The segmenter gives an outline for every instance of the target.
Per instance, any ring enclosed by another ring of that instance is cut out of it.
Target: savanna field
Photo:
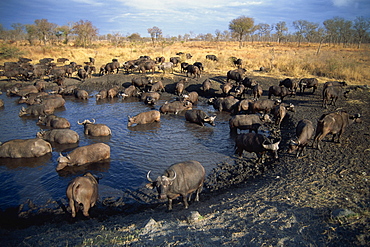
[[[35,210],[15,209],[1,212],[0,240],[4,246],[222,246],[369,246],[370,240],[370,137],[370,92],[370,46],[364,43],[360,49],[338,45],[303,43],[291,43],[245,42],[240,49],[238,42],[213,42],[191,41],[185,42],[141,43],[125,43],[117,48],[104,42],[94,43],[92,48],[80,48],[62,45],[50,46],[30,46],[23,43],[1,44],[2,50],[32,59],[33,65],[43,58],[66,58],[81,65],[89,61],[89,57],[95,58],[97,73],[82,83],[75,74],[68,82],[78,84],[90,89],[103,81],[98,74],[100,66],[117,59],[121,63],[146,55],[152,58],[164,56],[167,62],[179,52],[192,54],[191,60],[181,56],[182,61],[190,63],[202,62],[205,69],[200,80],[190,79],[190,84],[200,84],[206,77],[216,80],[216,92],[226,80],[226,72],[235,68],[230,57],[242,58],[247,77],[257,80],[264,89],[264,99],[269,86],[276,85],[283,79],[317,78],[320,84],[316,93],[311,95],[311,89],[294,97],[285,97],[286,102],[296,104],[297,110],[285,119],[281,128],[280,161],[268,162],[262,167],[256,166],[254,159],[232,157],[234,162],[218,164],[206,179],[204,189],[200,196],[200,202],[191,202],[188,210],[183,209],[181,200],[176,201],[172,212],[166,211],[166,202],[155,199],[155,192],[144,188],[131,193],[139,202],[130,204],[121,201],[101,202],[91,210],[91,218],[78,217],[72,220],[66,204],[52,210],[41,208]],[[346,81],[350,90],[348,99],[340,98],[337,106],[353,114],[360,113],[363,121],[348,127],[343,135],[341,143],[331,143],[328,136],[323,142],[323,151],[308,146],[304,155],[298,158],[287,153],[289,139],[295,136],[295,127],[298,121],[304,118],[311,119],[316,127],[316,120],[324,113],[334,111],[336,107],[322,108],[322,84],[328,81]],[[167,85],[177,83],[183,76],[178,66],[173,73],[146,73]],[[109,75],[116,81],[129,82],[132,76],[120,71],[118,75]],[[0,86],[3,90],[11,86],[5,77],[0,77]],[[218,62],[206,60],[208,53],[218,56]],[[4,62],[19,60],[15,57],[0,61],[1,66]],[[172,92],[165,92],[167,97],[173,97]],[[264,72],[259,71],[261,67],[265,68]]]

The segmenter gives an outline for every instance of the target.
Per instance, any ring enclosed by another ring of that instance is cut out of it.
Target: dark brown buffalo
[[[172,102],[165,102],[165,104],[160,107],[159,111],[164,114],[168,113],[172,113],[177,114],[182,111],[188,110],[192,109],[192,103],[188,101],[176,101]]]
[[[111,135],[111,130],[107,125],[103,124],[95,124],[95,120],[94,118],[92,123],[91,121],[87,119],[80,123],[79,120],[77,123],[80,125],[84,125],[84,133],[85,135],[98,136],[107,136]]]
[[[26,96],[31,93],[38,93],[39,91],[36,86],[32,85],[25,85],[27,86],[15,87],[11,89],[7,90],[7,95],[10,96]]]
[[[187,68],[186,76],[190,75],[188,74],[193,75],[193,78],[200,78],[201,74],[201,72],[198,66],[192,65],[188,65]]]
[[[50,143],[44,140],[37,138],[31,139],[18,139],[10,140],[0,145],[0,157],[5,158],[26,158],[39,157],[52,152],[52,148]]]
[[[300,93],[304,93],[305,89],[308,88],[313,88],[312,94],[314,94],[314,93],[318,87],[318,83],[319,83],[317,79],[315,78],[304,78],[299,81],[299,83]]]
[[[252,92],[254,100],[258,100],[262,95],[263,91],[262,87],[258,84],[254,85],[252,88]]]
[[[329,82],[325,82],[323,86],[323,91],[328,87],[332,86],[336,87],[340,87],[343,88],[347,86],[348,85],[345,81],[341,82],[337,81],[327,81]]]
[[[174,67],[177,67],[180,62],[181,64],[181,58],[179,57],[171,57],[170,60],[170,62],[172,62]]]
[[[150,71],[152,71],[152,74],[154,74],[156,65],[155,62],[156,61],[151,60],[143,62],[138,65],[137,69],[144,74],[145,74],[147,70]]]
[[[65,101],[63,97],[60,95],[46,95],[48,96],[41,97],[40,103],[44,105],[48,108],[52,108],[56,109],[64,106],[65,105]]]
[[[79,147],[75,149],[66,156],[62,156],[62,154],[59,155],[61,156],[57,159],[58,163],[56,170],[59,171],[63,169],[68,166],[79,166],[90,163],[97,162],[111,158],[110,157],[110,148],[107,144],[101,143],[97,143],[89,145],[80,147]]]
[[[250,107],[250,104],[254,101],[250,99],[243,99],[245,100],[241,100],[238,102],[238,106],[237,113],[247,113]]]
[[[89,95],[87,91],[82,89],[75,89],[74,92],[75,97],[79,99],[86,100],[89,98]]]
[[[237,82],[235,83],[238,83],[242,81],[244,76],[244,74],[246,71],[246,69],[240,68],[242,69],[237,69],[228,71],[227,74],[227,83],[229,80],[233,80]]]
[[[200,71],[200,72],[204,71],[204,67],[202,63],[200,62],[194,62],[194,64],[193,65],[198,67]]]
[[[19,116],[29,115],[32,116],[36,116],[52,114],[54,112],[54,108],[43,104],[39,104],[37,105],[33,105],[29,106],[26,108],[22,107],[19,113]]]
[[[117,97],[117,96],[119,93],[119,87],[117,86],[115,86],[113,87],[109,89],[108,89],[107,93],[107,97],[113,99],[111,98]]]
[[[184,100],[189,101],[193,104],[196,104],[198,102],[199,96],[197,92],[193,91],[186,95],[183,95]]]
[[[72,180],[69,184],[66,191],[66,195],[69,201],[69,204],[71,208],[72,213],[72,217],[75,217],[78,211],[81,203],[83,206],[83,212],[84,216],[89,217],[89,209],[95,205],[98,198],[98,178],[91,174],[92,173],[87,172],[81,177],[77,177]]]
[[[204,111],[197,109],[192,109],[194,110],[189,110],[185,112],[185,119],[190,122],[198,124],[202,126],[204,126],[204,123],[208,123],[213,126],[215,126],[214,119],[215,121],[216,115],[209,117]]]
[[[260,99],[256,101],[250,103],[250,111],[253,113],[263,112],[264,113],[270,113],[273,108],[278,104],[281,102],[277,100],[265,99]]]
[[[108,95],[108,94],[107,90],[100,90],[98,94],[95,95],[97,101],[99,100],[106,99]]]
[[[208,92],[211,88],[211,80],[207,78],[207,79],[203,81],[201,88],[202,91],[204,92]]]
[[[342,133],[343,134],[346,128],[350,125],[355,122],[361,122],[360,114],[350,115],[345,111],[338,111],[333,113],[323,114],[319,119],[317,124],[315,138],[314,137],[313,147],[315,142],[317,143],[317,148],[321,151],[320,142],[326,135],[331,134],[333,135],[332,140],[334,143],[334,138],[338,135],[337,140],[339,144]]]
[[[216,55],[206,55],[206,59],[213,61],[218,61],[218,59]]]
[[[301,119],[298,123],[296,127],[296,138],[290,140],[288,153],[293,153],[291,152],[297,151],[296,157],[298,158],[303,152],[309,141],[312,137],[314,133],[314,127],[311,121],[306,119]]]
[[[79,135],[75,131],[68,129],[52,129],[54,130],[42,131],[38,132],[36,135],[37,137],[45,140],[50,142],[54,142],[60,144],[66,144],[77,143],[79,140]]]
[[[221,86],[222,91],[224,96],[228,96],[233,88],[233,84],[232,82],[228,82],[222,85]]]
[[[298,83],[295,81],[289,78],[287,78],[285,79],[281,81],[280,80],[279,86],[283,86],[289,89],[289,91],[296,92],[298,87]]]
[[[132,85],[133,85],[138,88],[140,89],[144,89],[147,85],[152,84],[153,80],[152,78],[146,77],[136,77],[132,78]]]
[[[155,91],[159,91],[164,92],[165,90],[165,88],[162,82],[163,81],[159,81],[153,84],[152,85],[150,91],[157,92]]]
[[[156,110],[151,110],[153,111],[144,112],[140,113],[137,115],[133,117],[128,116],[128,122],[127,126],[130,127],[133,125],[149,124],[150,123],[156,122],[160,122],[160,112]]]
[[[259,83],[256,82],[258,81],[256,81],[253,79],[246,77],[240,82],[247,88],[252,88]]]
[[[189,64],[190,63],[183,62],[180,64],[180,71],[181,73],[185,73],[186,70],[187,72],[187,68]]]
[[[242,157],[243,151],[252,152],[250,153],[254,152],[257,156],[257,163],[264,163],[264,159],[265,153],[268,151],[273,153],[275,159],[278,159],[278,155],[277,150],[278,152],[280,140],[274,143],[269,143],[266,139],[266,137],[260,134],[254,133],[242,133],[244,134],[239,134],[236,139],[235,152],[235,153]]]
[[[124,89],[123,93],[121,93],[121,95],[123,98],[137,96],[139,95],[139,91],[138,90],[134,85],[130,85],[130,86]]]
[[[287,111],[295,112],[295,108],[293,104],[289,104],[289,105],[283,103],[279,105],[277,105],[275,106],[272,111],[273,114],[275,119],[275,125],[276,125],[280,128],[281,123],[285,117],[287,113]]]
[[[152,91],[148,92],[141,93],[141,101],[145,102],[144,103],[144,104],[151,105],[155,105],[160,98],[162,96],[157,92],[150,92]]]
[[[49,94],[45,92],[39,92],[37,93],[31,93],[26,96],[22,96],[18,101],[19,104],[26,103],[24,104],[30,105],[39,104],[41,100],[40,99],[45,96]]]
[[[258,129],[263,125],[266,123],[270,123],[272,121],[271,120],[268,114],[266,114],[263,116],[259,114],[251,114],[247,115],[236,115],[230,118],[229,120],[229,124],[230,132],[233,133],[237,133],[237,129],[242,130],[249,130],[249,132],[255,131],[253,132],[258,133]]]
[[[335,106],[338,99],[340,97],[343,95],[346,99],[347,98],[347,94],[349,91],[344,92],[342,86],[336,85],[332,85],[328,84],[330,85],[324,87],[323,92],[323,99],[322,106],[323,108],[327,108],[328,104],[331,105]],[[330,104],[329,102],[330,100]]]
[[[179,95],[180,96],[182,95],[185,88],[185,86],[186,80],[183,79],[181,80],[180,81],[176,83],[175,90],[175,94]]]
[[[239,102],[239,100],[232,96],[229,96],[227,97],[213,98],[209,99],[209,101],[208,102],[213,105],[214,109],[220,111],[218,112],[225,111],[235,113],[237,110]]]
[[[37,123],[38,124],[57,129],[61,129],[70,128],[70,123],[66,118],[55,116],[57,115],[50,114],[49,115],[41,116],[39,116],[39,119]]]
[[[195,191],[195,201],[199,201],[199,193],[201,192],[205,178],[205,170],[203,166],[197,161],[190,160],[192,161],[187,161],[173,164],[167,169],[162,176],[159,176],[154,182],[150,177],[150,170],[147,175],[147,178],[150,183],[145,186],[151,189],[157,188],[158,194],[158,199],[164,199],[168,198],[168,210],[172,210],[172,200],[178,198],[176,197],[182,196],[183,198],[184,207],[187,209],[189,207],[188,200],[190,201],[192,195]]]
[[[291,91],[287,88],[283,86],[274,86],[276,85],[269,87],[268,99],[270,99],[272,95],[277,96],[279,96],[281,99],[282,101],[286,96],[291,95],[295,95],[295,92],[293,91]]]

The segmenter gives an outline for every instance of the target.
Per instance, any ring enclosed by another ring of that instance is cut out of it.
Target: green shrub
[[[22,51],[16,47],[4,44],[3,44],[1,45],[0,46],[0,59],[7,59],[18,58],[22,56],[24,56],[24,52]]]

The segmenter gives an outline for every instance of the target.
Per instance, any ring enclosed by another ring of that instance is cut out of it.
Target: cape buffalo
[[[270,99],[272,95],[276,96],[280,96],[282,102],[283,98],[289,95],[295,95],[295,92],[293,91],[291,91],[287,88],[283,86],[272,86],[269,88],[268,99]]]
[[[281,81],[280,80],[279,86],[283,86],[289,89],[290,91],[295,92],[296,92],[298,87],[298,83],[289,78],[287,78],[285,79]]]
[[[244,134],[239,134],[236,139],[235,152],[235,154],[242,156],[243,151],[252,152],[256,153],[258,160],[257,158],[257,163],[264,163],[264,156],[267,151],[273,152],[275,160],[276,159],[278,159],[278,155],[277,150],[278,152],[280,140],[274,143],[270,143],[269,144],[264,135],[253,133],[242,133]]]
[[[230,132],[233,133],[237,133],[237,129],[242,130],[247,130],[248,128],[249,132],[255,131],[253,132],[258,133],[258,130],[263,124],[272,122],[268,114],[266,114],[263,116],[259,114],[251,114],[249,115],[236,115],[230,118],[229,120],[229,124]]]
[[[29,106],[26,108],[22,107],[19,113],[19,115],[20,117],[25,115],[36,116],[52,114],[54,112],[54,108],[43,104],[38,104],[40,105],[33,105]]]
[[[201,74],[201,72],[199,68],[200,67],[198,67],[194,65],[188,65],[187,68],[186,76],[188,76],[188,74],[195,76],[192,78],[200,78]]]
[[[314,127],[311,121],[306,119],[301,119],[298,123],[296,127],[296,138],[290,140],[288,153],[291,153],[297,150],[296,158],[297,157],[298,158],[300,154],[303,154],[303,152],[309,141],[313,135],[314,131]]]
[[[144,112],[137,115],[133,117],[128,117],[128,122],[127,126],[130,127],[135,124],[135,125],[146,124],[160,121],[160,112],[156,110],[151,110],[153,111]]]
[[[246,71],[246,69],[234,69],[236,70],[231,70],[227,72],[227,83],[229,80],[233,80],[237,82],[235,83],[238,83],[242,81],[243,79],[244,74]]]
[[[190,160],[192,161],[187,161],[173,164],[167,169],[162,176],[159,176],[154,182],[150,177],[150,170],[147,175],[147,178],[150,183],[145,186],[151,189],[157,188],[158,194],[158,199],[163,199],[168,198],[168,210],[172,210],[172,200],[180,196],[184,197],[183,198],[184,206],[187,210],[188,206],[188,200],[190,201],[191,197],[194,192],[196,193],[195,197],[195,201],[199,201],[199,194],[202,189],[205,177],[205,169],[198,161],[194,161]]]
[[[18,139],[10,140],[0,145],[0,157],[7,158],[5,157],[12,158],[26,158],[39,157],[51,152],[52,152],[52,148],[50,143],[44,140],[37,138],[31,139]]]
[[[314,94],[314,93],[318,87],[318,80],[315,78],[304,78],[300,80],[298,84],[300,89],[300,93],[304,92],[306,88],[313,88],[312,94]]]
[[[215,126],[214,119],[215,121],[216,115],[209,117],[204,111],[197,109],[192,109],[194,110],[189,110],[185,112],[185,119],[190,122],[200,124],[198,125],[204,126],[204,123],[209,123],[210,125]]]
[[[168,113],[172,113],[177,114],[182,111],[192,109],[192,103],[188,101],[181,101],[167,102],[166,100],[165,104],[160,107],[160,112],[164,114]]]
[[[72,213],[72,217],[75,217],[78,211],[81,203],[83,206],[83,212],[84,216],[89,217],[89,213],[88,212],[90,208],[94,206],[98,198],[98,183],[99,179],[92,174],[88,172],[81,177],[77,177],[72,180],[69,184],[66,190],[66,195],[69,201],[69,204],[71,208]]]
[[[149,91],[150,92],[145,92],[141,94],[141,101],[145,102],[144,103],[144,104],[151,105],[155,105],[160,98],[161,96],[161,94],[157,92]]]
[[[57,161],[58,161],[58,166],[57,164],[56,170],[59,171],[63,169],[68,166],[80,166],[86,164],[100,161],[105,160],[110,158],[110,148],[107,144],[101,143],[95,143],[90,145],[79,147],[75,149],[66,156],[62,156],[62,154],[60,154],[60,156]]]
[[[317,148],[321,151],[320,143],[323,138],[328,134],[332,134],[332,140],[334,143],[334,139],[337,135],[338,137],[337,139],[339,143],[341,136],[349,125],[355,122],[361,122],[360,114],[349,115],[346,111],[338,111],[333,113],[323,114],[319,119],[317,124],[315,137],[312,146],[314,146],[315,141],[317,144]]]
[[[54,142],[60,144],[66,144],[77,143],[79,140],[79,135],[75,131],[68,129],[52,129],[54,130],[42,131],[38,132],[36,135],[37,137],[45,140],[50,142]]]
[[[80,125],[84,125],[84,133],[85,135],[98,136],[107,136],[111,135],[111,130],[107,125],[103,124],[95,124],[95,120],[94,118],[92,123],[91,121],[87,119],[80,123],[79,120],[77,123]]]
[[[226,111],[234,113],[237,111],[239,100],[235,98],[232,96],[226,96],[228,97],[213,98],[209,99],[208,103],[213,105],[214,109],[218,110],[219,112],[224,111]]]
[[[70,128],[70,123],[66,118],[55,116],[57,115],[49,114],[51,115],[40,116],[38,121],[37,124],[42,125],[53,128],[58,129]]]

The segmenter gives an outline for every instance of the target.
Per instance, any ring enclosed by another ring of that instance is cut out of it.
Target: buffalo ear
[[[154,182],[152,183],[148,183],[146,184],[146,188],[153,189],[155,188],[155,183]]]

